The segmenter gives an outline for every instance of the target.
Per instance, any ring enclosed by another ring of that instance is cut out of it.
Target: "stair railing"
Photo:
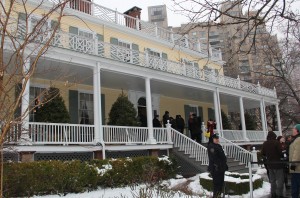
[[[252,153],[248,151],[240,146],[222,137],[218,137],[220,138],[220,143],[222,146],[226,155],[231,158],[232,158],[237,161],[238,161],[243,164],[245,164],[246,167],[248,167],[248,162],[251,162],[253,158],[253,157]]]
[[[208,159],[207,148],[204,146],[200,144],[183,134],[179,132],[172,128],[171,129],[171,134],[174,147],[178,147],[179,149],[179,151],[184,151],[185,154],[189,154],[191,158],[192,157],[196,159],[194,160],[201,162],[202,165],[208,165]]]

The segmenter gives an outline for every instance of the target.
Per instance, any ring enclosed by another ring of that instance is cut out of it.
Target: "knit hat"
[[[211,138],[214,139],[219,139],[219,135],[220,134],[216,133],[212,135]]]
[[[294,127],[298,132],[299,134],[300,132],[300,124],[296,124]]]
[[[267,136],[267,140],[276,140],[277,135],[272,131],[269,131]]]

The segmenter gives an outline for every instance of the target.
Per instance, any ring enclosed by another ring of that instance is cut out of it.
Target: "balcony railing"
[[[64,48],[72,50],[83,53],[99,56],[106,58],[128,63],[157,70],[188,77],[217,84],[224,86],[242,90],[248,92],[259,94],[272,97],[276,97],[276,91],[270,89],[264,88],[259,85],[249,83],[225,76],[216,74],[212,69],[212,71],[201,69],[196,68],[184,63],[176,62],[172,61],[159,57],[150,55],[147,51],[143,52],[138,51],[112,44],[99,41],[95,38],[91,39],[65,32],[59,31],[56,35],[52,42],[52,46]]]
[[[193,49],[189,48],[191,40],[186,35],[184,36],[180,34],[175,34],[170,30],[159,27],[155,24],[149,22],[143,21],[137,18],[132,17],[116,11],[91,2],[86,0],[72,0],[68,3],[67,7],[74,10],[90,15],[99,19],[120,25],[126,27],[140,31],[152,37],[158,38],[175,45],[186,48]],[[212,59],[222,61],[222,55],[220,51],[216,50],[210,56]],[[196,51],[200,52],[203,55],[208,56],[207,50],[202,48]],[[54,3],[57,3],[61,0],[47,0]]]

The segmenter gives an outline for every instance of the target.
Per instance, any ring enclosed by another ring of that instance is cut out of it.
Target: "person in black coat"
[[[182,119],[181,115],[176,115],[176,123],[178,131],[182,133],[184,132],[185,123],[183,117]]]
[[[208,153],[209,161],[208,171],[210,172],[213,179],[213,198],[216,198],[221,196],[222,191],[224,184],[225,173],[228,169],[227,163],[227,159],[225,155],[224,151],[222,147],[219,143],[219,136],[217,133],[212,135],[212,142],[208,144],[208,148],[207,149]]]
[[[269,173],[269,179],[271,186],[271,197],[283,197],[284,174],[284,163],[280,164],[282,156],[282,152],[280,143],[276,140],[276,135],[273,131],[269,131],[267,136],[267,140],[263,143],[261,152],[263,157],[265,158],[266,163],[266,167]]]
[[[162,126],[158,118],[159,116],[160,115],[155,115],[153,121],[153,127],[162,127]]]
[[[163,116],[163,126],[166,127],[166,125],[168,122],[167,123],[168,119],[170,122],[170,118],[169,113],[168,111],[165,111],[165,114]]]

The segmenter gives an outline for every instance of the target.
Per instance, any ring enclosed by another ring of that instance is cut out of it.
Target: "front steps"
[[[185,154],[185,152],[183,151],[179,151],[179,148],[174,147],[172,150],[171,154],[174,156],[177,161],[179,168],[179,173],[183,175],[185,177],[190,177],[200,173],[207,172],[207,169],[208,165],[203,165],[200,161],[196,161],[194,157],[193,157],[189,154]],[[229,170],[228,171],[232,172],[245,173],[249,173],[248,168],[246,168],[244,164],[240,164],[240,162],[236,161],[232,158],[227,158],[227,164],[229,168]]]

